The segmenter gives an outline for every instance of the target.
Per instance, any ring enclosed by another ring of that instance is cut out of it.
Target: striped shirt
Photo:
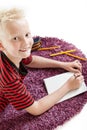
[[[29,58],[23,59],[20,63],[20,65],[19,70],[12,61],[9,59],[8,58],[3,52],[0,52],[0,112],[4,110],[9,103],[13,105],[17,110],[20,110],[28,107],[33,104],[34,100],[30,93],[26,90],[26,86],[23,83],[23,78],[26,76],[27,72],[26,68],[25,68],[24,64],[26,65],[30,63],[32,60],[32,56],[28,57]]]

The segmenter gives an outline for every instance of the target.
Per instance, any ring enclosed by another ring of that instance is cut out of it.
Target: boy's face
[[[8,56],[8,58],[12,59],[10,58],[15,59],[13,58],[17,59],[22,60],[20,59],[25,58],[29,56],[31,52],[32,44],[33,46],[33,41],[30,31],[27,21],[24,19],[19,19],[21,20],[12,21],[8,21],[3,28],[4,30],[4,34],[2,38],[2,43],[1,43],[3,48],[3,52]]]

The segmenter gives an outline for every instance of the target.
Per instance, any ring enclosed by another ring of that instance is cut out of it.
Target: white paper
[[[48,94],[50,94],[62,86],[73,74],[74,73],[68,72],[54,76],[44,79],[44,81]],[[80,87],[81,88],[72,91],[68,93],[59,101],[57,102],[61,102],[68,99],[80,94],[86,91],[87,91],[87,88],[85,82],[83,82]]]

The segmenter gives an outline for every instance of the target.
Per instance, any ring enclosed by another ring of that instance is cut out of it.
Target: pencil
[[[71,49],[73,50],[62,51],[58,53],[50,54],[50,56],[56,56],[67,53],[71,52],[75,52],[77,50],[75,49]]]
[[[44,50],[42,51],[46,50],[50,50],[58,48],[60,48],[60,46],[53,46],[51,47],[41,48],[37,49],[41,51]]]
[[[87,61],[87,58],[84,58],[70,53],[65,53],[65,54],[73,57],[81,60]]]

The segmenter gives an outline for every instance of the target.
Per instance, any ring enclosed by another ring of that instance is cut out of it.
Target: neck
[[[4,52],[7,57],[15,64],[18,69],[19,67],[20,62],[22,59],[18,57],[14,57],[9,54],[5,52]]]

